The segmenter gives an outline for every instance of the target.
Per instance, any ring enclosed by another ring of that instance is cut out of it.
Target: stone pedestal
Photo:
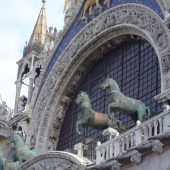
[[[76,143],[78,144],[74,145],[74,150],[77,151],[77,155],[81,157],[83,157],[84,148],[84,144],[82,143]]]
[[[103,129],[102,135],[105,136],[110,140],[114,138],[115,137],[119,136],[119,132],[115,129],[108,127],[110,128],[108,128],[104,130]]]

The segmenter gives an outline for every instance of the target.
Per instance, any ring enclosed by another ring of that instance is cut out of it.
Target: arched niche
[[[74,91],[72,95],[71,102],[65,114],[60,131],[59,136],[59,140],[57,144],[57,150],[73,149],[75,144],[85,142],[89,147],[93,147],[93,141],[95,144],[99,141],[103,142],[107,139],[102,135],[102,131],[91,128],[85,128],[85,133],[79,136],[76,131],[76,125],[77,115],[83,114],[75,102],[78,94],[82,91],[85,91],[89,95],[91,104],[94,111],[107,114],[108,112],[108,91],[104,90],[100,87],[101,83],[108,77],[116,80],[123,94],[129,97],[143,101],[146,105],[150,108],[152,116],[161,112],[162,112],[161,106],[154,99],[155,96],[160,93],[160,71],[157,56],[154,49],[152,47],[147,41],[137,36],[130,35],[126,35],[110,41],[103,45],[88,57],[89,62],[91,61],[89,68],[84,73],[74,87]],[[120,113],[116,113],[116,118],[121,121],[124,126],[128,129],[133,127],[136,125],[137,117],[136,121],[129,116]],[[89,139],[92,141],[89,144]],[[101,58],[97,57],[101,55]]]
[[[30,126],[30,133],[27,139],[27,144],[30,144],[30,139],[34,139],[37,150],[47,150],[49,143],[55,143],[58,137],[56,131],[59,132],[64,114],[70,100],[70,95],[74,89],[74,85],[78,82],[85,70],[89,67],[92,62],[89,57],[94,52],[112,39],[115,39],[124,35],[136,35],[148,41],[152,46],[157,54],[160,67],[161,77],[161,90],[162,92],[170,87],[168,83],[169,79],[168,73],[169,67],[165,65],[169,54],[170,36],[169,31],[159,16],[152,10],[142,5],[134,4],[127,4],[119,6],[110,9],[99,16],[91,22],[77,35],[63,52],[54,66],[42,88],[34,108],[33,114]],[[96,59],[91,58],[94,62]],[[96,57],[100,58],[100,54]]]

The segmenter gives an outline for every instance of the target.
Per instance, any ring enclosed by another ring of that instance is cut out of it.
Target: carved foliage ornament
[[[58,83],[59,78],[61,78],[61,74],[65,74],[62,72],[67,69],[73,59],[74,55],[86,44],[91,40],[97,36],[102,32],[107,30],[112,27],[118,25],[125,25],[130,27],[134,26],[139,29],[141,29],[141,35],[143,32],[152,38],[152,40],[159,51],[166,51],[169,46],[169,41],[170,41],[167,28],[163,24],[159,16],[155,15],[155,13],[148,8],[142,5],[132,4],[125,4],[127,5],[118,6],[111,9],[105,12],[90,23],[79,33],[65,50],[60,57],[53,68],[55,68],[51,72],[41,91],[40,95],[35,108],[33,117],[34,121],[32,121],[31,127],[32,133],[40,124],[40,114],[42,114],[48,102],[49,98],[56,83]],[[50,115],[45,118],[50,119]],[[44,113],[48,113],[47,109]],[[49,120],[45,120],[43,121],[49,122]],[[126,34],[126,32],[123,33]],[[50,106],[50,104],[47,105]]]

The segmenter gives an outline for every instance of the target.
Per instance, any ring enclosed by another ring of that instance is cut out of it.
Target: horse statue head
[[[79,105],[81,107],[87,107],[91,108],[91,104],[90,99],[87,93],[82,91],[78,94],[78,95],[75,101],[77,105]]]
[[[113,92],[118,92],[119,91],[120,93],[120,89],[116,81],[112,79],[108,78],[107,77],[103,83],[102,83],[100,87],[104,89],[109,88],[111,88],[109,89]]]
[[[23,147],[24,145],[24,141],[21,135],[19,134],[14,133],[11,137],[11,143],[14,143],[14,146],[17,147]]]

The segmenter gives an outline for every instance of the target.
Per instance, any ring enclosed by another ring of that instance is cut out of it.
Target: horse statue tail
[[[149,119],[151,115],[151,112],[149,107],[146,107],[146,119]]]
[[[1,157],[0,159],[0,170],[4,170],[4,163]]]

